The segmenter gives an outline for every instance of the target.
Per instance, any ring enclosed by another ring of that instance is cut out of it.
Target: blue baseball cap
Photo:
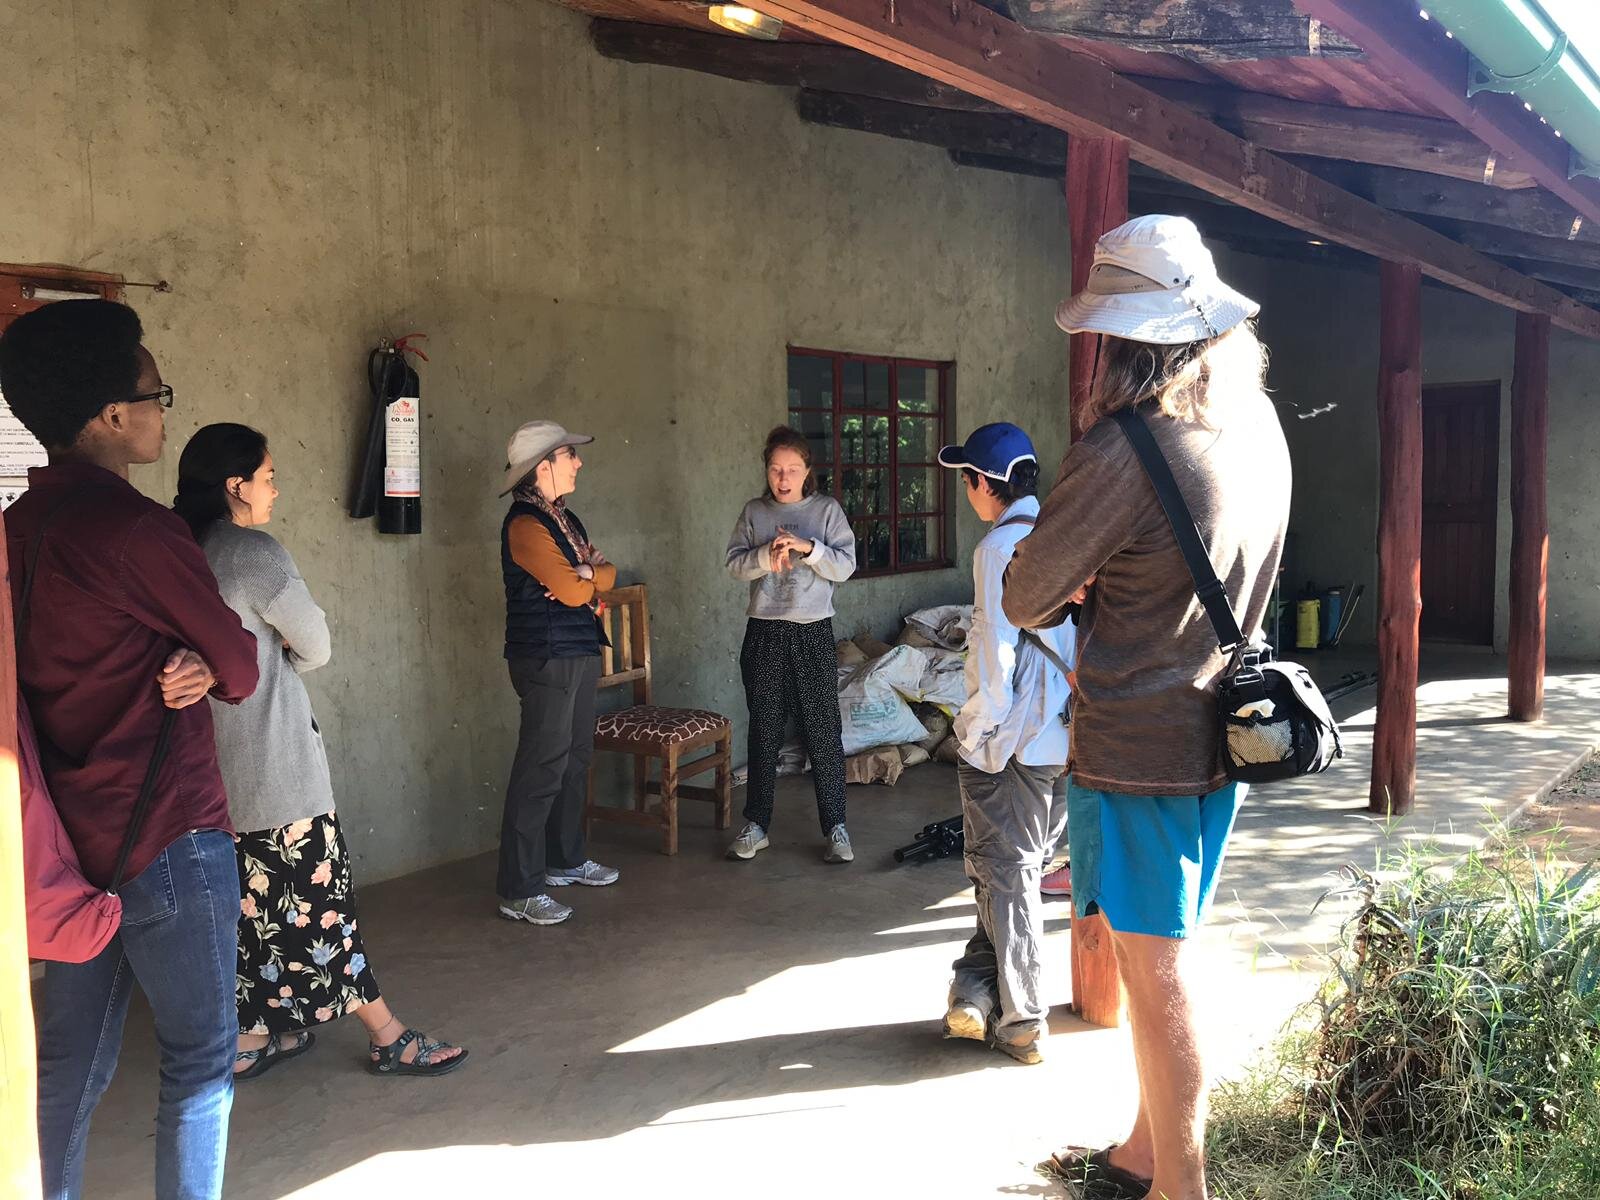
[[[1009,482],[1014,465],[1023,461],[1038,461],[1030,438],[1022,429],[1010,423],[1000,422],[985,425],[972,432],[964,445],[945,446],[938,454],[938,463],[948,468],[970,468],[989,477]]]

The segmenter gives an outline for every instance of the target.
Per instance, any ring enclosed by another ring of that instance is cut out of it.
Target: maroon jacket
[[[164,710],[157,679],[166,659],[175,649],[192,648],[210,665],[218,680],[212,694],[234,704],[253,693],[258,675],[255,640],[221,598],[209,565],[184,521],[108,470],[71,462],[31,470],[29,491],[4,514],[13,604],[19,606],[30,547],[50,517],[36,571],[24,644],[19,647],[17,674],[39,736],[42,763],[57,808],[90,882],[107,886],[156,742]],[[233,830],[217,761],[210,706],[202,701],[179,712],[164,768],[126,869],[126,879],[137,877],[170,843],[193,829]]]

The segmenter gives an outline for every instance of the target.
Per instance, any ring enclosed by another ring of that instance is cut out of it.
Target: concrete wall
[[[1299,560],[1294,588],[1311,578],[1322,586],[1361,580],[1369,589],[1348,636],[1355,643],[1374,641],[1378,467],[1376,394],[1379,329],[1377,273],[1330,269],[1234,254],[1221,256],[1225,273],[1264,305],[1259,327],[1273,357],[1270,380],[1294,457],[1295,491],[1291,526]],[[1552,334],[1549,416],[1549,651],[1552,656],[1600,657],[1600,539],[1596,538],[1594,465],[1600,453],[1600,345],[1557,331]],[[1500,490],[1496,588],[1496,649],[1505,649],[1510,541],[1510,393],[1513,370],[1514,313],[1450,289],[1423,288],[1424,385],[1497,381],[1502,383]]]
[[[742,500],[760,489],[759,439],[785,415],[785,344],[957,360],[959,425],[1012,418],[1037,432],[1048,481],[1064,447],[1065,344],[1049,318],[1064,285],[1067,249],[1061,192],[1047,182],[954,168],[939,150],[802,125],[786,91],[604,61],[589,48],[583,19],[545,3],[481,0],[223,5],[187,0],[114,0],[95,7],[48,0],[0,11],[0,70],[12,99],[0,128],[0,262],[59,262],[174,283],[171,296],[129,290],[176,397],[167,459],[134,479],[151,496],[170,497],[178,449],[199,424],[226,418],[256,424],[272,438],[284,493],[273,530],[291,549],[334,623],[336,659],[310,682],[328,737],[340,807],[369,881],[491,845],[514,735],[514,702],[502,667],[497,488],[506,435],[520,421],[544,415],[599,434],[574,503],[625,578],[652,585],[657,698],[744,714],[736,664],[743,591],[720,570],[723,545]],[[386,539],[342,511],[367,407],[363,363],[376,338],[425,330],[425,534]],[[890,633],[905,610],[971,596],[963,569],[845,585],[837,627]],[[963,512],[957,549],[969,553],[978,528]]]

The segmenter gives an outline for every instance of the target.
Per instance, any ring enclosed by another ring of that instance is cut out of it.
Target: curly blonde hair
[[[1218,337],[1174,345],[1160,345],[1106,336],[1102,347],[1100,369],[1088,403],[1088,425],[1120,409],[1154,398],[1166,416],[1211,427],[1210,418],[1222,407],[1249,397],[1264,397],[1268,354],[1256,335],[1253,321],[1245,321]]]

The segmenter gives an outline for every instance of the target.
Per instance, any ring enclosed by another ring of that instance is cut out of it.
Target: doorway
[[[1493,645],[1501,385],[1497,382],[1434,386],[1423,389],[1423,493],[1421,587],[1421,637],[1428,640],[1477,645]]]

